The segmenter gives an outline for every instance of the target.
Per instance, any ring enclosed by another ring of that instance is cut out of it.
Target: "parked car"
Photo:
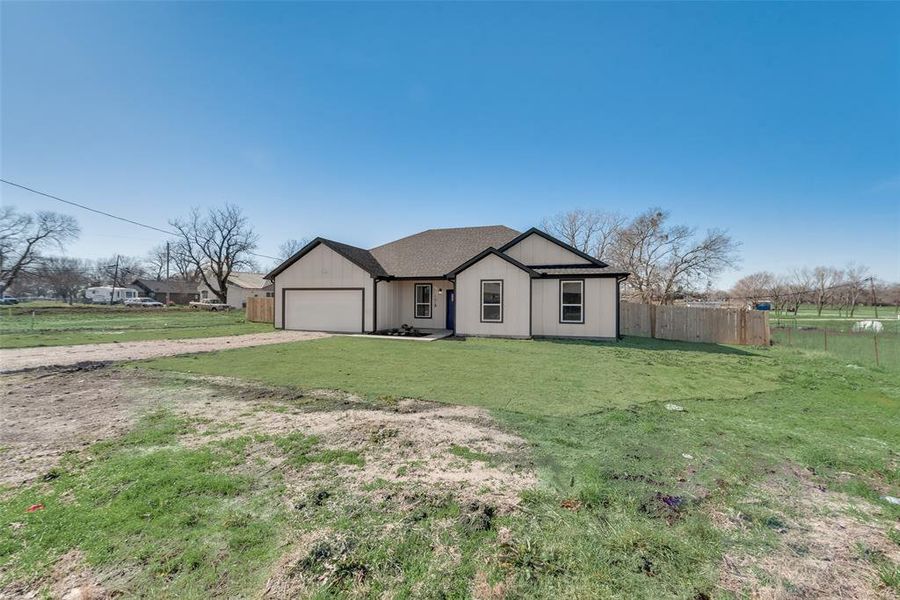
[[[0,301],[0,305],[14,305],[19,303],[19,300],[17,298],[9,296],[4,296]]]
[[[161,308],[165,306],[164,304],[149,297],[138,297],[124,300],[124,306],[146,308]]]
[[[190,302],[189,305],[193,308],[204,310],[217,311],[226,311],[231,309],[232,307],[215,299],[206,299],[198,301]]]

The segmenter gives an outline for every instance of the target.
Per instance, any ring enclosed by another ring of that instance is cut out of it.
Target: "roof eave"
[[[324,244],[330,249],[345,258],[374,277],[384,276],[384,274],[375,272],[371,269],[343,251],[337,242],[321,237],[317,237],[293,255],[287,259],[269,273],[264,276],[264,278],[273,282],[275,277],[302,258],[320,244]]]

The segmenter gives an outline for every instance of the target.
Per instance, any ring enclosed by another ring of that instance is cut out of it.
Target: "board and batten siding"
[[[323,244],[320,244],[275,277],[275,328],[283,328],[282,313],[283,288],[364,288],[364,329],[369,332],[373,327],[373,308],[374,302],[373,279],[368,272]]]
[[[456,278],[456,330],[459,335],[480,336],[527,337],[531,336],[530,307],[531,279],[528,273],[495,255],[489,255],[458,274]],[[502,322],[481,323],[481,280],[503,280]]]
[[[616,338],[616,279],[612,277],[594,278],[583,278],[584,284],[584,323],[560,323],[560,281],[569,280],[553,278],[533,280],[532,313],[532,334],[536,336],[559,337]],[[579,277],[570,277],[571,280],[579,280]]]
[[[453,284],[447,280],[396,280],[394,281],[381,281],[377,283],[378,295],[378,319],[377,326],[378,330],[398,328],[404,323],[417,328],[432,329],[446,329],[446,295],[448,289],[453,289]],[[432,284],[432,317],[428,319],[415,318],[415,306],[414,301],[416,284]]]
[[[533,233],[508,249],[503,253],[528,266],[558,264],[591,264],[589,261],[554,243],[549,241],[537,234]]]
[[[401,282],[397,281],[378,281],[376,284],[377,296],[377,330],[397,328],[403,323],[400,311],[400,304],[399,299]]]

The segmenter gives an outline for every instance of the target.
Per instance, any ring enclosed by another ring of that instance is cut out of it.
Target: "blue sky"
[[[663,207],[681,224],[728,229],[743,245],[741,270],[721,277],[723,287],[752,270],[785,271],[797,265],[865,263],[886,279],[900,280],[900,3],[545,4],[23,3],[0,4],[2,27],[2,177],[159,226],[191,207],[233,202],[242,206],[263,238],[259,252],[272,255],[284,239],[323,235],[367,248],[429,227],[503,223],[522,230],[545,216],[575,206],[633,214],[653,205]],[[143,253],[160,240],[154,233],[103,219],[2,186],[2,201],[23,208],[66,210],[79,218],[84,232],[69,254],[88,257]]]

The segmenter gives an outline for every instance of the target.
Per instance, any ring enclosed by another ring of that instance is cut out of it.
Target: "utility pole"
[[[168,240],[166,243],[166,280],[169,280],[170,276],[170,243]]]
[[[872,302],[874,309],[875,318],[877,319],[878,317],[876,298],[874,284],[874,277],[869,277],[871,293],[872,298]]]
[[[114,297],[118,275],[119,255],[116,255],[116,260],[114,268],[114,274],[109,304],[112,305],[114,301]]]

